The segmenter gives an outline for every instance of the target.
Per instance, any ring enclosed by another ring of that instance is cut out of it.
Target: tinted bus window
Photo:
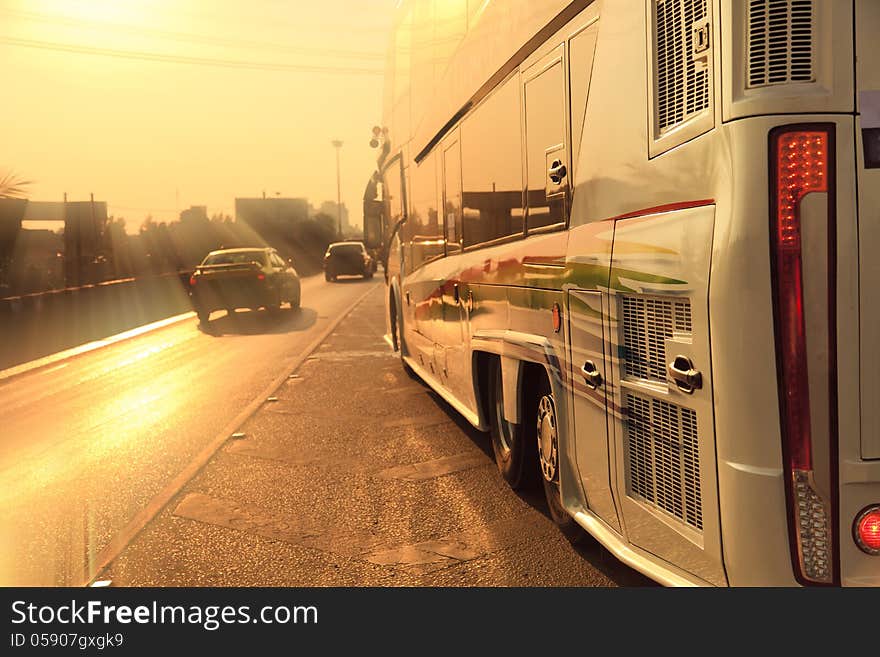
[[[598,34],[599,23],[595,23],[571,39],[569,48],[570,56],[571,113],[572,135],[572,162],[574,170],[577,166],[584,126],[596,43]]]
[[[446,253],[454,253],[460,251],[462,243],[461,226],[461,154],[457,140],[456,142],[444,149],[444,209],[446,244]]]
[[[444,253],[443,228],[438,209],[438,198],[436,156],[432,154],[419,164],[412,167],[411,179],[412,211],[408,221],[408,236],[411,241],[411,268],[415,269]]]
[[[532,229],[564,222],[565,195],[551,188],[548,172],[555,161],[566,162],[564,143],[565,122],[563,66],[561,60],[525,83],[527,166],[527,182],[528,228]]]
[[[463,238],[465,247],[523,232],[523,214],[519,83],[516,77],[507,82],[476,110],[463,124],[461,133],[463,188]]]

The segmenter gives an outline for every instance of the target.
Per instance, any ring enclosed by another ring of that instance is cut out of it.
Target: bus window
[[[438,210],[437,169],[435,156],[433,153],[419,164],[412,167],[412,211],[408,221],[409,227],[408,235],[411,240],[411,269],[413,270],[444,253],[443,230]]]
[[[521,160],[520,100],[518,78],[514,77],[506,83],[485,102],[464,123],[461,130],[463,194],[463,239],[465,247],[486,242],[523,232],[522,173]]]
[[[573,170],[577,167],[582,135],[586,117],[586,113],[595,49],[599,25],[597,21],[577,34],[569,41],[570,65],[571,113],[572,135],[571,147],[573,156],[572,161]]]
[[[444,149],[444,193],[443,200],[446,242],[446,249],[447,255],[461,251],[461,156],[458,141]]]
[[[528,230],[565,222],[565,193],[567,186],[567,157],[565,151],[565,136],[564,80],[562,60],[558,58],[556,62],[525,82],[525,91]]]

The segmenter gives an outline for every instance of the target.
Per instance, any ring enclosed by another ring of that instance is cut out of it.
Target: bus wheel
[[[489,383],[490,435],[496,463],[503,477],[513,489],[525,489],[534,483],[535,460],[534,449],[535,441],[526,439],[525,423],[512,423],[505,419],[504,411],[502,372],[500,359],[493,357],[491,367]]]
[[[532,425],[536,433],[539,468],[550,515],[563,534],[571,543],[576,545],[583,542],[587,534],[565,510],[562,503],[559,479],[559,428],[555,401],[547,377],[542,375],[537,397],[536,422]]]

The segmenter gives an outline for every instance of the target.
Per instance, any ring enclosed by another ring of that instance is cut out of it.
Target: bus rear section
[[[761,586],[880,585],[880,306],[871,298],[880,280],[880,161],[880,2],[650,0],[641,6],[602,3],[582,140],[578,142],[568,254],[572,415],[564,453],[574,455],[571,471],[581,488],[562,480],[562,498],[571,515],[618,556],[658,581]],[[597,284],[585,274],[603,266],[611,239],[610,267]],[[619,35],[647,32],[647,52]]]
[[[578,145],[568,255],[571,370],[573,409],[569,437],[582,492],[562,481],[563,498],[570,513],[617,555],[658,581],[740,585],[880,585],[880,310],[871,297],[880,281],[880,265],[874,254],[880,243],[880,50],[880,2],[648,0],[642,7],[603,2],[582,139]],[[578,270],[594,271],[605,261],[607,240],[613,241],[606,283],[594,284]],[[647,52],[619,35],[647,32]]]
[[[880,243],[880,136],[880,49],[875,36],[880,28],[880,4],[870,0],[851,2],[723,2],[721,20],[729,22],[731,35],[723,52],[722,135],[731,146],[730,225],[716,225],[710,293],[719,501],[725,566],[731,585],[880,585],[880,377],[880,313],[871,295],[880,281],[880,267],[874,254]]]

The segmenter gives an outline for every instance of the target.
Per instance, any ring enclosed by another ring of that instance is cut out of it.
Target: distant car
[[[299,277],[291,262],[282,259],[273,248],[238,248],[212,251],[195,270],[190,279],[189,293],[193,307],[201,323],[206,323],[212,311],[224,309],[231,314],[238,308],[258,309],[265,308],[271,312],[277,311],[285,301],[292,309],[299,308],[301,300],[301,285]]]
[[[326,281],[333,281],[340,275],[359,275],[366,279],[372,278],[373,274],[376,270],[376,265],[374,260],[367,251],[363,243],[350,241],[333,243],[329,245],[324,257],[323,265]]]

